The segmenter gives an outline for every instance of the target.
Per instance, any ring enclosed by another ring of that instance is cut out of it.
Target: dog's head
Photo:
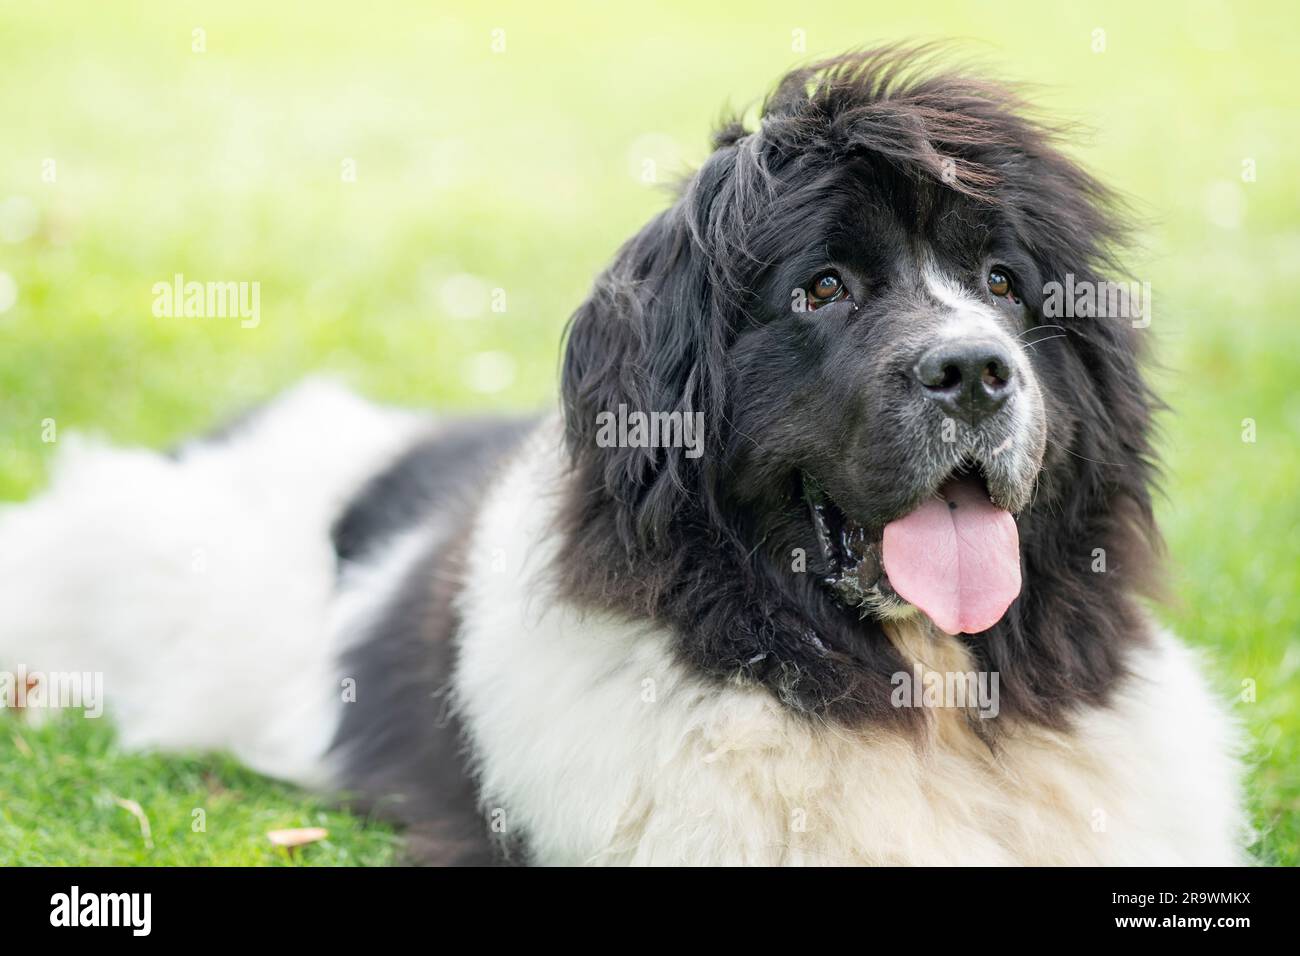
[[[943,631],[960,635],[991,668],[1020,655],[1021,712],[1051,720],[1061,702],[1101,696],[1120,669],[1119,648],[1135,628],[1128,601],[1153,541],[1147,485],[1149,398],[1138,371],[1132,317],[1073,317],[1052,305],[1052,289],[1104,288],[1123,227],[1109,193],[1052,145],[1055,136],[1004,88],[925,68],[926,51],[895,49],[850,55],[787,75],[766,103],[757,130],[729,124],[678,200],[625,246],[572,323],[563,372],[567,435],[580,477],[573,540],[608,572],[584,568],[586,597],[670,618],[694,660],[718,671],[772,668],[814,690],[799,705],[822,709],[864,696],[869,675],[896,664],[879,622],[920,609]],[[620,410],[701,416],[705,435],[694,455],[665,424],[620,443],[601,439],[600,428]],[[1016,676],[1003,675],[1004,694],[1016,695]]]

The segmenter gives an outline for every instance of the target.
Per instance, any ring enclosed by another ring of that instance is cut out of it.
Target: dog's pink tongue
[[[983,632],[995,624],[1018,595],[1021,587],[1018,530],[1010,513],[993,505],[977,481],[950,481],[939,490],[939,498],[930,499],[909,514],[886,525],[883,534],[883,563],[894,591],[925,613],[946,634]]]

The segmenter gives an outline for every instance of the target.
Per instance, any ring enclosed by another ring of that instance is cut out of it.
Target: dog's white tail
[[[421,417],[368,404],[334,385],[310,381],[257,413],[227,436],[186,446],[174,457],[147,451],[113,449],[87,440],[64,439],[51,487],[30,502],[0,509],[0,672],[16,675],[102,675],[103,703],[127,747],[226,749],[260,772],[306,783],[324,782],[321,758],[336,728],[339,696],[331,618],[336,566],[328,530],[349,496],[426,425]],[[93,686],[85,686],[81,705],[94,709]]]

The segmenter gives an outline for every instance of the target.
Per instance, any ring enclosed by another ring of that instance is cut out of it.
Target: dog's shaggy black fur
[[[1031,501],[1018,517],[1024,586],[1019,598],[992,631],[963,638],[979,667],[1001,673],[1002,715],[1062,727],[1076,705],[1102,702],[1122,672],[1122,649],[1142,634],[1135,597],[1148,588],[1159,549],[1149,491],[1153,468],[1148,435],[1153,401],[1140,374],[1135,332],[1124,320],[1042,318],[1042,288],[1052,280],[1099,281],[1115,276],[1125,225],[1113,196],[1057,148],[1058,131],[1034,119],[1018,96],[1002,87],[929,68],[934,50],[893,48],[844,56],[790,73],[769,97],[756,130],[731,122],[716,135],[714,151],[671,206],[625,245],[572,320],[563,368],[563,405],[576,482],[566,518],[566,595],[580,604],[652,619],[675,629],[681,658],[715,678],[760,682],[798,711],[836,721],[904,724],[923,718],[917,709],[890,707],[890,675],[908,666],[884,635],[880,619],[840,605],[810,573],[791,572],[791,552],[817,553],[813,530],[798,493],[801,473],[814,472],[872,528],[907,512],[926,491],[915,481],[916,453],[880,383],[897,370],[885,361],[902,335],[895,315],[907,305],[901,277],[921,245],[951,274],[974,276],[991,257],[1017,271],[1027,354],[1044,392],[1047,446]],[[680,448],[601,448],[596,441],[597,415],[618,408],[704,413],[707,431],[706,453],[693,460]],[[789,309],[790,292],[830,259],[872,278],[852,316],[837,314],[811,321]],[[1105,550],[1106,571],[1093,571],[1096,549]]]

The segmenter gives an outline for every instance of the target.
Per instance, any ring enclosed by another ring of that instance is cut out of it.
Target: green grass
[[[1256,700],[1233,705],[1253,740],[1250,797],[1265,862],[1300,862],[1300,394],[1294,386],[1300,352],[1300,197],[1295,188],[1300,139],[1288,38],[1299,24],[1292,4],[1093,4],[1066,10],[1029,2],[902,5],[771,2],[553,5],[510,2],[435,15],[426,4],[156,3],[7,4],[0,11],[0,204],[0,260],[19,297],[0,317],[0,499],[18,500],[40,488],[57,445],[42,442],[42,426],[102,432],[117,441],[162,445],[320,368],[383,398],[453,407],[533,407],[553,400],[559,330],[597,268],[664,200],[664,190],[639,178],[651,158],[662,182],[704,154],[707,129],[726,105],[749,106],[784,67],[822,52],[903,37],[959,37],[998,74],[1037,84],[1045,107],[1091,126],[1077,153],[1104,178],[1135,198],[1152,223],[1131,268],[1153,286],[1158,385],[1173,409],[1162,424],[1167,496],[1161,506],[1176,600],[1161,615],[1214,659],[1213,680],[1226,698],[1254,680]],[[298,863],[386,862],[392,837],[219,759],[167,759],[116,753],[104,724],[80,720],[35,730],[0,719],[0,862],[279,862],[263,830],[326,820],[332,838],[296,856]],[[172,277],[260,281],[262,324],[247,330],[230,320],[154,319],[151,287]],[[153,823],[153,851],[113,796],[139,801]],[[207,834],[190,833],[193,808],[209,808]],[[486,307],[490,289],[505,290],[505,312]],[[491,52],[492,29],[505,29],[505,52]],[[206,53],[192,52],[193,29],[205,29]],[[1241,441],[1245,418],[1255,420],[1256,442]],[[1095,28],[1105,29],[1106,51],[1092,52]],[[1244,159],[1255,160],[1255,181],[1241,180]],[[356,161],[355,183],[340,176],[346,159]],[[807,53],[791,50],[797,29],[806,35]]]
[[[329,866],[386,865],[400,858],[399,838],[389,829],[331,807],[327,802],[263,778],[222,756],[171,758],[118,751],[109,722],[69,717],[34,728],[9,719],[0,722],[0,865],[324,865]],[[300,827],[326,828],[326,839],[291,850],[271,844],[266,831]],[[139,805],[148,827],[136,814],[122,805],[130,800]]]

